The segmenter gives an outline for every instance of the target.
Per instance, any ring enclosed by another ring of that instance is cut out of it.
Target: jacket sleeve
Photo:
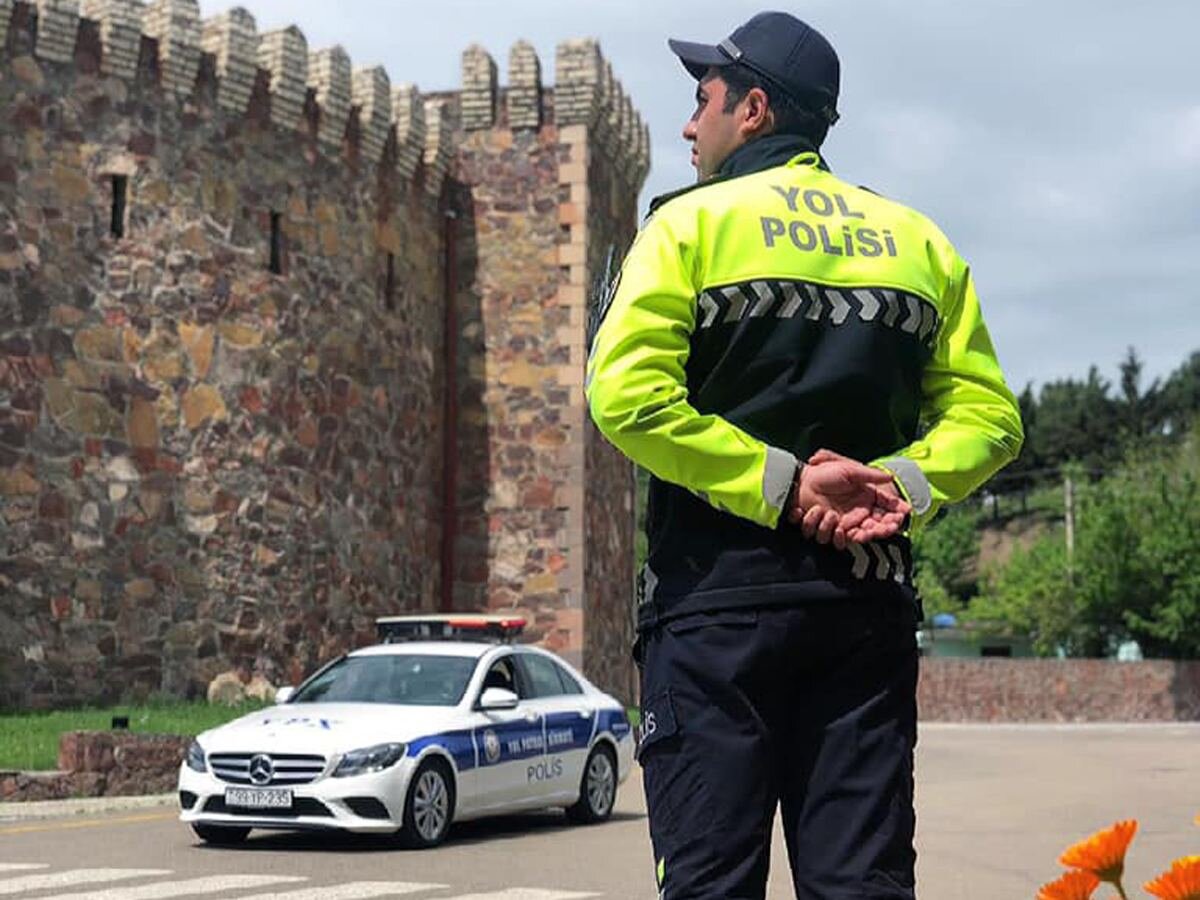
[[[941,325],[933,352],[922,379],[922,420],[926,430],[922,437],[888,457],[871,463],[891,472],[913,507],[912,525],[916,529],[931,519],[942,504],[960,501],[1018,455],[1024,438],[1018,403],[1006,384],[982,315],[969,269],[955,253]]]
[[[695,244],[678,238],[660,213],[647,222],[624,262],[617,291],[593,342],[585,383],[591,414],[599,430],[626,456],[661,479],[689,489],[715,507],[770,528],[777,523],[788,499],[797,461],[791,453],[767,445],[716,415],[700,414],[689,402],[685,371],[696,315]]]

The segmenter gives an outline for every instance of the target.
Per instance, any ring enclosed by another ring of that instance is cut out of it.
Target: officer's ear
[[[749,138],[768,133],[774,130],[774,115],[770,107],[768,96],[761,87],[751,87],[738,105],[737,111],[739,118],[738,128],[743,136]]]

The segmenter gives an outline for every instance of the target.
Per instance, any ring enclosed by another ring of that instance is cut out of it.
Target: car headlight
[[[202,773],[206,772],[206,757],[205,752],[198,741],[193,741],[188,747],[185,758],[186,765],[193,770]]]
[[[402,743],[387,743],[350,751],[345,754],[333,773],[333,777],[344,777],[380,771],[397,763],[405,755],[406,745]]]

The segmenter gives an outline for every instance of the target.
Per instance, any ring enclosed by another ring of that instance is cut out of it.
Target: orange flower
[[[1170,869],[1144,885],[1146,891],[1161,900],[1200,900],[1200,856],[1188,856],[1175,860]]]
[[[1064,874],[1055,881],[1045,884],[1039,889],[1036,900],[1088,900],[1101,880],[1093,873],[1086,871],[1071,871]]]
[[[1069,847],[1060,858],[1060,863],[1066,866],[1091,872],[1101,880],[1115,884],[1119,882],[1124,870],[1124,859],[1127,848],[1137,829],[1137,820],[1127,820],[1118,822]]]

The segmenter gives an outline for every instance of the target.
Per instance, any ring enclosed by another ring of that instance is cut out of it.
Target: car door
[[[528,770],[530,792],[548,801],[573,799],[578,792],[595,723],[595,715],[577,682],[549,655],[530,650],[517,653],[517,660],[533,695],[530,702],[544,718],[546,738],[546,757],[543,765]]]
[[[511,653],[504,653],[492,661],[476,693],[475,706],[476,725],[473,730],[478,762],[479,808],[495,808],[520,805],[529,797],[528,785],[531,780],[530,768],[543,762],[545,741],[543,716],[540,710],[530,702],[528,686]],[[488,687],[501,687],[517,694],[519,699],[516,709],[484,710],[479,707],[479,698]]]

